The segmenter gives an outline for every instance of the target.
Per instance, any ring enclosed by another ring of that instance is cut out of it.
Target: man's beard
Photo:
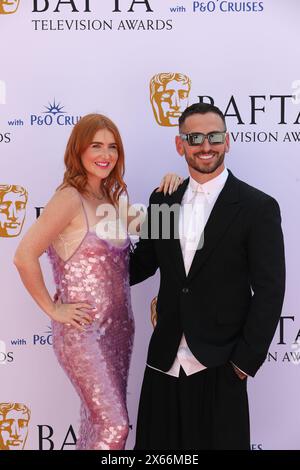
[[[197,157],[203,154],[207,155],[207,153],[201,152],[199,152],[194,155],[195,160],[196,158],[197,164],[194,159],[189,158],[185,155],[188,165],[196,171],[203,174],[209,174],[213,173],[223,164],[225,156],[225,153],[221,154],[219,154],[215,161],[215,163],[211,166],[203,164],[199,158]],[[209,152],[208,154],[213,154],[214,156],[215,152]]]

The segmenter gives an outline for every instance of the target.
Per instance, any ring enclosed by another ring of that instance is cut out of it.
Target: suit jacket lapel
[[[182,199],[187,188],[189,181],[188,177],[180,186],[177,191],[170,195],[165,202],[170,206],[174,205],[178,205],[177,217],[175,217],[173,229],[174,230],[170,240],[171,248],[171,254],[172,258],[171,260],[179,276],[182,280],[186,280],[186,275],[183,257],[180,243],[179,232],[179,212]]]
[[[204,246],[196,251],[191,267],[188,274],[188,278],[189,280],[193,278],[201,268],[217,244],[221,239],[240,209],[238,181],[229,170],[229,174],[226,182],[215,204],[205,227],[204,234]]]

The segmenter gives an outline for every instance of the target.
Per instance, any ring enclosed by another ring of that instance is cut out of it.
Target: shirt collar
[[[226,167],[225,167],[221,174],[212,179],[205,183],[201,184],[199,183],[190,176],[189,183],[187,190],[187,202],[193,198],[195,191],[204,193],[209,203],[218,196],[225,184],[228,176],[228,171]]]

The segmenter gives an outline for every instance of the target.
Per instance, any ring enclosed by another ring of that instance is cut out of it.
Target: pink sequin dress
[[[81,419],[78,439],[76,449],[95,450],[107,449],[118,450],[124,449],[129,427],[126,399],[128,374],[133,343],[134,323],[131,306],[128,268],[129,258],[129,236],[119,247],[99,237],[95,232],[89,229],[88,219],[84,208],[88,230],[73,254],[66,260],[62,259],[51,244],[48,250],[57,289],[56,298],[65,303],[87,302],[94,307],[93,322],[82,332],[74,327],[53,320],[53,347],[59,362],[74,386],[81,400]]]

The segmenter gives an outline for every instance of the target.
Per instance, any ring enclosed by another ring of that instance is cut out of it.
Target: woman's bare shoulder
[[[54,213],[63,213],[67,215],[68,219],[73,218],[75,214],[77,214],[81,206],[81,202],[80,195],[77,189],[69,186],[67,187],[57,189],[45,207],[43,212],[45,215],[49,213],[52,215],[54,211]]]

